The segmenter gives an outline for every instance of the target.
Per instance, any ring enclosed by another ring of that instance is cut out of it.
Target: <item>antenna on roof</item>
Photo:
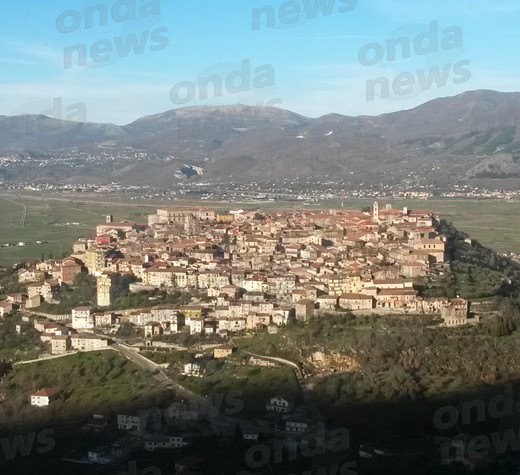
[[[344,192],[342,189],[341,200],[341,214],[343,214],[344,206]]]

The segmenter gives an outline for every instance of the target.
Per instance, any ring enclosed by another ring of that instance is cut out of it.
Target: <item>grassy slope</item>
[[[48,418],[58,415],[60,419],[76,419],[92,413],[106,413],[117,408],[143,404],[160,393],[161,389],[152,377],[114,351],[107,350],[95,352],[82,353],[61,358],[29,364],[16,366],[4,379],[0,388],[9,395],[8,399],[0,405],[0,426],[22,421],[25,415],[31,421]],[[45,387],[53,387],[63,391],[63,397],[48,411],[43,412],[29,406],[29,394]]]

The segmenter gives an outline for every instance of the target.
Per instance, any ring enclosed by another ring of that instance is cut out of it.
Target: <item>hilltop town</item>
[[[72,321],[71,329],[41,327],[42,337],[50,341],[53,354],[72,349],[98,349],[106,346],[106,341],[91,333],[96,329],[115,330],[126,322],[143,331],[145,338],[188,331],[192,335],[208,334],[226,336],[233,333],[266,327],[275,332],[293,319],[305,322],[312,317],[335,311],[387,314],[439,314],[447,327],[468,323],[469,302],[460,298],[450,299],[444,297],[424,298],[413,285],[417,278],[429,278],[443,273],[448,265],[445,261],[446,236],[439,233],[439,215],[425,210],[394,209],[389,205],[382,207],[376,202],[370,211],[329,210],[325,211],[278,211],[268,214],[260,210],[234,210],[218,212],[208,208],[159,209],[148,217],[148,223],[114,222],[111,216],[97,226],[95,237],[75,241],[71,256],[60,260],[49,259],[18,270],[18,280],[26,286],[27,292],[10,295],[0,303],[0,311],[4,314],[18,307],[37,312],[42,303],[56,303],[56,294],[60,286],[73,284],[78,274],[87,273],[96,278],[97,286],[97,306],[73,308],[70,314],[51,316],[55,320]],[[156,289],[198,295],[181,307],[165,305],[126,310],[113,309],[114,299],[122,293],[148,291]]]
[[[417,281],[425,282],[447,273],[450,265],[446,258],[449,237],[441,233],[440,217],[432,211],[394,208],[375,202],[371,210],[273,211],[235,209],[223,212],[203,207],[158,210],[144,223],[114,221],[110,215],[96,229],[96,236],[75,241],[72,254],[62,259],[48,259],[20,267],[14,275],[22,291],[7,294],[0,306],[2,317],[19,309],[16,331],[21,334],[33,327],[38,333],[42,350],[37,361],[85,352],[112,353],[98,350],[114,350],[153,375],[158,384],[186,401],[201,407],[195,414],[181,414],[180,426],[151,428],[146,412],[124,411],[95,417],[89,428],[104,432],[118,414],[113,442],[95,447],[89,438],[89,451],[66,460],[95,465],[126,461],[134,451],[178,451],[202,462],[205,456],[196,446],[203,434],[232,437],[240,425],[243,441],[253,444],[261,440],[285,441],[304,436],[324,422],[308,392],[314,381],[307,367],[310,360],[322,377],[334,371],[356,371],[361,361],[348,355],[315,353],[302,366],[284,358],[256,354],[241,346],[237,349],[234,339],[266,330],[268,335],[282,334],[284,327],[296,321],[305,327],[313,325],[313,317],[329,319],[348,314],[359,316],[439,317],[444,326],[456,326],[479,321],[469,315],[470,303],[466,299],[422,296]],[[206,412],[208,402],[197,392],[201,381],[239,371],[255,381],[271,369],[286,381],[263,390],[265,410],[255,409],[258,420],[244,415],[233,418]],[[35,411],[48,406],[64,408],[69,405],[66,387],[35,387],[26,397]],[[95,288],[90,305],[75,306],[63,314],[47,313],[59,305],[64,292],[79,293],[87,280]],[[145,305],[118,307],[122,300],[133,295],[145,295]],[[178,305],[154,304],[158,293],[180,299]],[[199,344],[192,346],[168,338],[178,335],[194,337]],[[211,430],[200,424],[202,418],[209,419]],[[130,443],[124,438],[128,430],[135,436]],[[361,447],[358,456],[371,452]]]

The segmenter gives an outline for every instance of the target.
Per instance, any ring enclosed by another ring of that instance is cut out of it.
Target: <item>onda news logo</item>
[[[154,28],[154,24],[161,16],[161,5],[160,0],[116,0],[111,6],[101,2],[94,5],[86,5],[83,11],[75,10],[67,10],[60,13],[56,19],[56,27],[59,32],[67,35],[79,32],[101,27],[120,25],[124,31],[121,35],[108,38],[102,38],[89,45],[81,42],[64,48],[64,68],[69,69],[75,66],[97,66],[110,64],[129,56],[131,52],[135,55],[143,54],[148,49],[153,52],[165,49],[169,44],[169,40],[166,34],[169,29],[165,26]],[[132,31],[137,21],[144,29],[140,32]]]
[[[366,81],[366,101],[370,102],[378,98],[392,100],[400,100],[406,97],[414,97],[435,87],[440,88],[445,87],[450,83],[457,85],[468,81],[473,76],[469,67],[471,63],[469,59],[459,57],[465,53],[463,30],[458,26],[452,26],[441,28],[438,21],[431,21],[428,26],[416,24],[406,25],[390,33],[383,43],[367,43],[359,50],[358,57],[359,62],[363,67],[375,68],[381,72],[386,70],[385,74]]]
[[[43,454],[51,452],[56,446],[54,435],[54,429],[45,429],[38,432],[33,432],[26,434],[0,439],[0,463],[9,461],[19,457],[26,457],[34,453]]]

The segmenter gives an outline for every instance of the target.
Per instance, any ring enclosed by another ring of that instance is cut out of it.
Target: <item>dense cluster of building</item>
[[[236,210],[220,213],[208,208],[160,209],[148,218],[148,224],[107,222],[98,226],[95,239],[78,241],[71,257],[84,265],[98,280],[98,306],[109,305],[116,282],[129,277],[135,281],[132,290],[161,288],[204,292],[208,297],[207,302],[182,308],[152,308],[132,312],[128,318],[136,325],[155,325],[151,332],[176,331],[183,325],[189,325],[191,333],[243,330],[272,325],[282,326],[292,317],[305,321],[316,313],[340,309],[385,312],[445,313],[452,320],[467,317],[468,302],[440,298],[422,298],[414,288],[413,279],[438,272],[443,266],[446,238],[438,233],[439,217],[432,212],[385,207],[381,210],[376,202],[370,212],[334,210],[326,211],[292,211],[267,214],[259,210]]]
[[[66,324],[66,322],[56,322],[40,316],[30,313],[24,313],[19,324],[15,325],[17,333],[23,333],[27,328],[32,327],[39,332],[41,341],[49,344],[49,350],[52,355],[57,355],[64,354],[75,351],[96,351],[108,348],[108,339],[95,335],[91,330],[93,326],[89,328],[74,321],[74,316],[82,311],[81,307],[73,311],[73,321],[72,326]],[[115,321],[115,317],[107,314],[104,321]],[[65,315],[60,318],[65,320],[69,317]],[[98,319],[99,324],[103,323]]]
[[[14,295],[26,309],[37,306],[43,301],[52,302],[57,288],[63,284],[69,284],[84,270],[97,278],[97,307],[102,308],[111,306],[115,294],[128,287],[133,291],[160,289],[199,293],[203,301],[181,307],[167,306],[139,309],[122,313],[117,322],[127,321],[144,329],[146,336],[175,333],[188,326],[190,334],[235,332],[266,327],[275,331],[293,318],[303,321],[325,312],[342,311],[440,314],[448,326],[467,323],[469,303],[461,299],[423,298],[414,287],[414,279],[441,273],[444,265],[446,237],[438,233],[439,217],[430,211],[402,209],[397,210],[388,205],[381,209],[376,201],[371,211],[278,211],[267,214],[260,210],[234,210],[220,213],[208,208],[159,209],[148,217],[148,223],[114,222],[109,215],[105,223],[98,225],[95,238],[77,240],[71,256],[60,261],[48,260],[19,271],[19,281],[27,284],[27,295]],[[111,312],[97,313],[86,307],[73,310],[72,328],[78,331],[91,331],[97,327],[110,327],[116,320]],[[0,309],[9,304],[7,300],[0,303]]]

